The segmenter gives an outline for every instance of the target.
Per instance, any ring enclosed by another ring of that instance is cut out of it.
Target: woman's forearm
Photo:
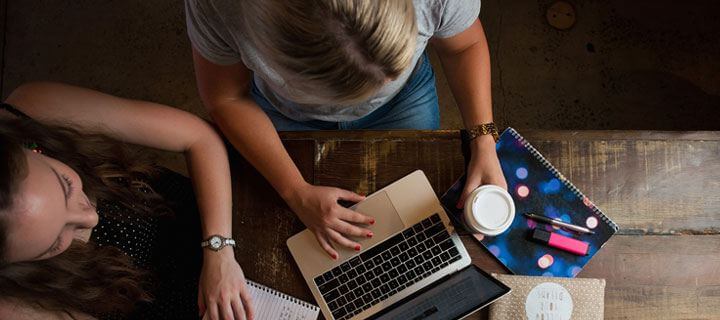
[[[297,187],[305,183],[303,178],[282,144],[274,126],[262,109],[254,102],[250,95],[250,91],[253,75],[252,71],[241,63],[225,66],[216,64],[208,60],[193,47],[193,60],[199,92],[205,106],[208,111],[225,136],[242,155],[264,176],[286,201]]]
[[[219,105],[213,106],[211,114],[225,135],[233,145],[270,183],[281,196],[287,201],[299,186],[305,184],[304,179],[283,145],[272,123],[265,113],[248,96]]]
[[[481,25],[478,21],[455,39],[450,39],[451,43],[446,43],[438,53],[451,90],[460,110],[465,127],[470,128],[476,125],[493,121],[491,91],[491,81],[490,62],[488,45]]]
[[[225,147],[221,139],[208,124],[205,131],[193,142],[185,153],[189,171],[193,184],[201,217],[203,239],[216,234],[225,237],[232,237],[232,199],[230,170]]]

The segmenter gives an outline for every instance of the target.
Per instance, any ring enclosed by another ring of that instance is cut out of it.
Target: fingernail
[[[373,232],[368,232],[366,236],[368,237],[366,238],[370,238],[373,237],[374,233],[373,235]]]
[[[337,255],[335,254],[331,254],[331,256],[333,260],[337,260]]]
[[[355,251],[360,251],[361,247],[360,245],[356,245],[355,247]]]
[[[372,225],[376,224],[375,223],[375,219],[371,219],[369,223]]]

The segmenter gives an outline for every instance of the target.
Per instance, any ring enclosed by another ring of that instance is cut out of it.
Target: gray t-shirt
[[[280,112],[289,118],[299,121],[318,120],[339,122],[356,120],[363,117],[392,99],[402,88],[415,69],[431,37],[446,38],[457,34],[468,28],[478,17],[480,9],[480,0],[414,0],[418,29],[417,43],[412,64],[396,79],[386,84],[371,98],[361,103],[349,106],[323,104],[312,95],[293,87],[293,83],[286,81],[282,75],[268,65],[265,60],[243,32],[242,14],[238,0],[185,0],[188,35],[195,49],[208,60],[219,65],[231,65],[242,61],[254,74],[254,80],[259,89],[271,104]]]

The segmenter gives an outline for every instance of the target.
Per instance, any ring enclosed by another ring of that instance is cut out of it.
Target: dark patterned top
[[[99,222],[93,231],[91,241],[100,246],[112,246],[120,249],[132,258],[137,266],[151,271],[153,277],[151,293],[154,298],[152,303],[141,305],[129,319],[198,319],[197,296],[200,270],[202,261],[200,221],[191,184],[188,178],[168,170],[164,170],[152,185],[153,189],[164,197],[173,210],[173,215],[156,218],[134,214],[129,209],[114,202],[98,201]],[[122,319],[121,317],[101,316],[106,319]]]
[[[197,299],[199,278],[202,262],[201,235],[199,215],[190,180],[186,177],[166,169],[161,169],[160,173],[150,185],[156,192],[164,197],[174,214],[160,217],[153,217],[135,214],[128,208],[114,201],[98,201],[97,206],[99,221],[89,240],[99,246],[112,246],[118,248],[131,257],[136,265],[151,272],[152,278],[152,287],[150,292],[154,299],[152,303],[142,304],[129,318],[115,315],[94,315],[102,319],[198,319]],[[20,111],[7,104],[0,104],[0,108],[9,111],[19,117],[30,119]]]

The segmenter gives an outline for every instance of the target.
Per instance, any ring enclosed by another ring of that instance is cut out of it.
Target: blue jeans
[[[362,118],[353,121],[339,122],[333,122],[316,120],[306,121],[296,121],[285,116],[275,109],[259,90],[253,80],[251,94],[256,103],[262,108],[271,120],[278,131],[346,130],[356,130],[360,129],[379,130],[402,129],[435,130],[439,128],[439,106],[435,83],[435,76],[427,54],[424,54],[420,61],[421,65],[417,69],[397,95],[385,104]]]

